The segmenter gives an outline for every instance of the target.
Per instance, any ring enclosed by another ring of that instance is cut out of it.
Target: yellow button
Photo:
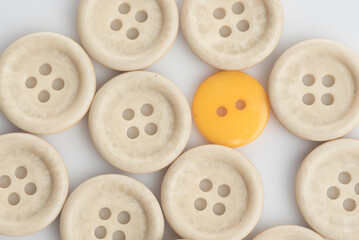
[[[252,77],[244,73],[233,71],[225,71],[215,74],[204,81],[198,89],[195,95],[193,105],[193,113],[195,121],[199,130],[210,142],[231,147],[237,147],[245,145],[249,143],[258,137],[264,129],[267,123],[269,115],[269,102],[265,91],[261,85]]]

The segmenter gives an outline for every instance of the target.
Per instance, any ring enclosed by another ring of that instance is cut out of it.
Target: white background
[[[319,144],[303,140],[289,133],[282,127],[271,113],[268,125],[262,135],[256,140],[248,145],[238,149],[254,163],[261,175],[265,190],[265,204],[263,214],[257,226],[248,239],[251,239],[260,232],[275,225],[292,224],[305,225],[296,205],[294,192],[295,176],[301,162],[308,153]],[[285,50],[294,44],[307,39],[316,38],[327,38],[341,42],[352,48],[359,54],[359,0],[283,0],[285,16],[284,30],[280,43],[272,55],[259,65],[244,71],[257,79],[267,90],[267,82],[271,69],[278,58]],[[48,31],[60,33],[78,41],[76,29],[76,15],[78,0],[0,0],[0,54],[16,39],[33,32]],[[81,122],[65,132],[48,136],[41,136],[52,144],[61,154],[68,168],[70,180],[70,191],[89,178],[102,174],[113,173],[125,174],[109,165],[95,150],[88,133],[87,116]],[[182,89],[190,104],[197,88],[205,78],[218,71],[202,62],[193,54],[187,46],[180,30],[178,37],[172,49],[161,61],[148,69],[162,74],[172,80]],[[58,219],[53,224],[39,233],[29,236],[16,238],[0,236],[0,240],[9,239],[15,239],[60,240],[58,225]],[[161,182],[165,172],[164,170],[156,173],[141,175],[131,175],[146,184],[159,199]],[[108,69],[94,62],[97,76],[97,88],[101,87],[105,82],[119,73]],[[0,112],[0,134],[22,131],[13,126]],[[194,125],[193,130],[187,149],[207,143],[205,139],[201,136]],[[166,223],[165,240],[174,240],[177,236]],[[359,127],[347,135],[359,138]],[[180,9],[183,0],[176,0]]]

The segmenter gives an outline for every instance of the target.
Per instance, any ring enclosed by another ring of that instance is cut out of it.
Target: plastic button
[[[89,127],[92,139],[96,147],[102,156],[109,162],[116,167],[125,171],[137,173],[150,172],[156,171],[167,166],[179,156],[187,144],[190,135],[191,127],[191,114],[188,102],[178,87],[172,82],[159,74],[143,71],[126,73],[118,76],[108,82],[100,89],[96,95],[90,111],[89,122]]]
[[[206,145],[189,150],[180,156],[170,167],[164,178],[161,191],[161,199],[163,210],[168,221],[172,228],[184,239],[222,239],[235,240],[242,239],[250,233],[259,220],[263,206],[263,187],[260,176],[254,166],[240,153],[230,148],[218,145]]]
[[[11,236],[20,236],[29,235],[39,231],[46,227],[56,219],[60,212],[67,197],[69,185],[67,171],[64,163],[61,157],[53,147],[40,138],[29,134],[17,133],[13,133],[0,136],[0,206],[1,210],[0,221],[0,234]]]
[[[329,239],[356,239],[359,235],[359,230],[357,226],[359,225],[359,140],[353,139],[341,139],[323,144],[310,153],[303,162],[298,173],[296,183],[296,196],[298,205],[301,212],[307,222],[313,229]]]
[[[240,0],[234,1],[184,0],[183,4],[181,20],[183,33],[187,42],[195,54],[201,59],[214,67],[226,70],[238,70],[250,67],[264,60],[274,49],[278,43],[282,32],[283,24],[283,10],[280,0],[250,1],[244,1]]]
[[[135,239],[144,239],[163,240],[164,220],[160,206],[155,197],[148,188],[141,183],[129,177],[118,175],[103,175],[91,179],[80,185],[71,195],[67,201],[61,216],[60,225],[61,240],[88,239],[112,239],[116,240]]]
[[[274,240],[272,239],[281,240],[324,240],[320,235],[316,233],[309,229],[303,227],[297,226],[288,225],[286,226],[278,226],[267,230],[263,232],[253,239],[254,240]]]
[[[177,35],[179,22],[178,10],[175,0],[139,0],[135,1],[131,0],[123,1],[81,0],[79,5],[78,14],[78,29],[80,39],[85,48],[97,61],[110,68],[123,71],[129,71],[143,69],[148,67],[156,62],[166,54],[174,42]]]
[[[266,126],[269,116],[269,105],[267,96],[262,86],[252,77],[244,73],[233,71],[225,71],[213,75],[203,82],[196,92],[193,103],[193,113],[195,121],[199,130],[210,142],[231,147],[238,147],[249,143],[259,136]]]
[[[316,39],[305,41],[294,46],[285,52],[279,59],[275,65],[271,74],[269,84],[269,95],[272,108],[277,118],[285,128],[297,136],[314,141],[325,141],[337,138],[343,136],[353,129],[359,122],[359,58],[355,52],[343,45],[333,41]]]
[[[94,96],[96,88],[96,80],[94,71],[91,60],[82,48],[74,41],[62,35],[51,33],[36,33],[24,37],[18,40],[9,47],[3,54],[0,61],[0,107],[5,116],[14,124],[18,127],[26,131],[38,134],[50,134],[59,132],[69,128],[81,120],[88,110]]]

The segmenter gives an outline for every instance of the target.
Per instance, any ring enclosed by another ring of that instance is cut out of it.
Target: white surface
[[[248,239],[252,238],[261,231],[272,226],[283,224],[295,224],[304,225],[304,221],[297,208],[295,199],[294,188],[296,173],[301,162],[312,149],[319,144],[300,139],[287,132],[271,114],[270,120],[263,134],[255,141],[239,150],[256,165],[264,182],[265,194],[265,203],[263,215],[258,225]],[[262,63],[250,69],[245,71],[258,79],[267,89],[267,80],[272,66],[281,53],[294,44],[310,38],[326,38],[342,42],[359,53],[359,17],[357,13],[359,9],[359,1],[353,0],[314,0],[283,0],[285,18],[284,31],[280,42],[274,53]],[[1,0],[0,5],[0,53],[4,51],[7,46],[20,37],[33,32],[42,31],[51,31],[64,34],[78,41],[76,29],[76,14],[78,0]],[[88,130],[87,117],[78,124],[65,132],[56,135],[44,136],[62,155],[68,168],[70,179],[70,191],[87,179],[100,174],[111,173],[121,173],[107,163],[96,151],[90,139]],[[149,69],[172,79],[183,91],[191,104],[196,89],[205,78],[218,71],[199,60],[190,50],[184,41],[180,32],[175,44],[166,57]],[[17,239],[60,240],[57,220],[51,226],[40,232],[31,236],[16,238],[0,236],[0,240]],[[165,170],[157,173],[133,176],[145,183],[159,199],[160,191],[160,186]],[[95,63],[98,87],[102,86],[106,81],[118,74]],[[207,143],[194,126],[188,148]],[[19,130],[6,120],[4,116],[0,114],[0,133],[2,134]],[[173,240],[176,236],[167,225],[164,240]],[[359,138],[359,129],[358,127],[347,136]],[[179,8],[182,4],[182,0],[177,0]]]

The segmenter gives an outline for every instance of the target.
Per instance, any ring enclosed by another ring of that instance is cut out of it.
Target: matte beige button
[[[187,101],[178,87],[172,82],[166,78],[158,74],[145,71],[140,71],[122,74],[109,81],[100,89],[96,95],[90,111],[89,122],[89,127],[92,139],[97,149],[105,160],[121,170],[136,173],[153,172],[161,169],[167,166],[179,156],[185,147],[189,138],[191,127],[191,112]]]
[[[123,71],[129,71],[142,69],[146,68],[155,63],[166,54],[174,42],[177,35],[179,22],[178,10],[175,0],[109,0],[105,1],[99,0],[81,0],[79,5],[78,14],[78,26],[79,36],[82,43],[91,56],[104,65],[110,68]]]
[[[160,206],[155,197],[143,184],[129,177],[118,175],[103,175],[91,179],[80,185],[71,195],[67,201],[61,216],[60,225],[61,240],[68,240],[109,239],[118,240],[132,239],[141,240],[163,240],[164,221]]]
[[[166,174],[162,185],[161,194],[161,199],[163,210],[168,221],[171,226],[182,238],[191,239],[198,239],[235,240],[242,239],[250,233],[257,223],[261,215],[263,206],[263,186],[259,175],[255,167],[240,153],[230,148],[218,145],[207,145],[192,149],[184,153],[173,163]]]
[[[299,208],[308,224],[315,230],[326,237],[333,240],[340,240],[357,239],[359,233],[359,140],[353,139],[341,139],[323,144],[317,148],[307,156],[299,170],[296,183],[296,196]]]
[[[2,55],[0,61],[0,107],[5,116],[14,124],[18,127],[26,131],[38,134],[50,134],[59,132],[69,128],[81,120],[88,110],[94,95],[96,88],[96,82],[94,70],[90,59],[83,49],[75,42],[65,36],[53,33],[36,33],[24,37],[18,40],[9,47]]]
[[[1,211],[0,218],[0,235],[19,236],[29,235],[39,231],[53,222],[60,212],[66,199],[68,192],[68,177],[65,165],[61,157],[55,149],[49,144],[40,138],[29,134],[17,133],[13,133],[0,136],[0,207]]]
[[[219,1],[197,0],[184,0],[183,4],[181,20],[183,33],[186,40],[193,52],[201,59],[205,62],[217,68],[228,70],[238,70],[250,67],[264,60],[274,49],[278,43],[282,32],[283,24],[283,10],[280,0],[257,0],[249,1],[237,0]]]
[[[297,226],[287,225],[285,226],[278,226],[267,230],[263,232],[253,239],[254,240],[306,240],[324,240],[320,235],[316,233],[309,229],[303,227]]]
[[[294,46],[285,52],[279,59],[275,65],[270,78],[269,85],[269,93],[271,105],[276,116],[283,126],[296,135],[302,138],[315,141],[325,141],[337,138],[346,134],[354,128],[359,122],[359,57],[350,49],[343,45],[333,41],[316,39],[305,41]]]

